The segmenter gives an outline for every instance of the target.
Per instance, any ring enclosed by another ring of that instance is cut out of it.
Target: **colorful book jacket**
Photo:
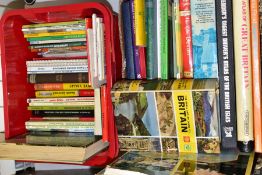
[[[114,111],[119,137],[120,146],[122,150],[167,151],[193,152],[214,153],[220,153],[219,122],[218,111],[216,79],[200,80],[187,80],[172,80],[144,81],[140,80],[132,81],[123,80],[116,83],[111,91],[112,100],[114,107]]]
[[[216,0],[216,13],[217,35],[217,47],[218,57],[219,79],[219,86],[220,86],[219,90],[220,98],[219,97],[220,105],[220,112],[221,138],[221,142],[222,148],[237,148],[237,134],[236,117],[235,82],[234,54],[233,49],[234,49],[233,40],[233,23],[232,0],[223,1],[221,0]]]
[[[261,57],[260,52],[261,54],[260,47],[260,33],[259,4],[259,0],[250,0],[250,13],[251,27],[250,32],[251,30],[252,50],[252,65],[253,95],[253,99],[254,121],[254,133],[255,151],[261,153],[262,151],[262,110],[261,105],[262,107],[261,86]]]
[[[187,78],[193,78],[193,60],[192,41],[192,30],[191,17],[190,4],[190,0],[179,0],[180,17],[181,27],[181,43],[182,49],[183,67],[184,77]]]
[[[145,152],[131,151],[125,153],[115,161],[109,165],[103,170],[96,175],[114,175],[118,174],[139,175],[180,175],[184,174],[209,175],[223,175],[227,174],[248,175],[252,173],[252,167],[254,160],[254,154],[248,155],[232,153],[219,155],[211,154],[201,154],[188,156],[184,155],[173,154],[154,152]],[[259,167],[261,169],[258,164],[258,175],[259,173]]]
[[[236,86],[236,95],[237,117],[237,137],[240,150],[244,152],[249,152],[253,150],[254,139],[253,132],[253,113],[252,90],[252,83],[251,60],[251,52],[250,29],[250,19],[249,0],[233,0],[233,18],[234,40],[234,44],[235,66],[235,74],[238,76],[235,76]]]
[[[193,56],[194,78],[217,78],[218,76],[217,50],[216,20],[215,0],[204,0],[206,1],[198,0],[192,0],[191,3],[191,8],[192,30]]]

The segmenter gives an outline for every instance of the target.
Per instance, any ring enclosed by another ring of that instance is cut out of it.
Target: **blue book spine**
[[[136,79],[141,79],[141,68],[140,63],[139,59],[140,61],[139,47],[135,45],[135,17],[134,4],[134,0],[131,0],[129,1],[130,5],[131,22],[132,39],[133,46],[134,60],[135,71],[136,75]]]
[[[128,1],[124,1],[121,5],[122,5],[121,11],[122,15],[123,33],[124,41],[124,48],[126,64],[126,73],[127,79],[134,79],[136,78],[134,64],[133,42],[131,26],[131,19],[130,4]]]
[[[217,78],[218,76],[217,50],[216,29],[215,0],[195,0],[191,2],[191,8],[192,28],[193,50],[194,74],[194,78]]]

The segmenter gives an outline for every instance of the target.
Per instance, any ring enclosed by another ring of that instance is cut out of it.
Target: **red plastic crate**
[[[29,43],[25,39],[21,30],[22,29],[22,25],[35,23],[58,22],[75,20],[90,17],[94,13],[103,18],[105,26],[105,43],[106,71],[107,79],[106,90],[107,106],[102,106],[106,108],[108,116],[108,134],[109,148],[105,151],[98,154],[85,162],[85,165],[96,166],[105,165],[114,159],[118,154],[118,145],[117,132],[114,121],[113,110],[110,96],[110,92],[112,85],[121,75],[121,69],[116,69],[116,65],[121,65],[121,55],[118,42],[119,41],[117,16],[113,15],[110,9],[103,4],[90,2],[88,3],[72,4],[68,5],[48,7],[44,8],[14,10],[6,12],[1,19],[0,27],[1,56],[2,64],[4,109],[5,129],[5,137],[8,139],[26,132],[25,123],[31,116],[31,112],[27,110],[27,105],[26,98],[34,96],[34,92],[33,85],[27,82],[26,61],[36,57],[35,53],[30,52],[28,48]]]

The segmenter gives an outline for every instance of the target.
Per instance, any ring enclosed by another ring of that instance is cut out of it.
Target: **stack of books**
[[[94,110],[95,106],[94,97],[94,89],[89,83],[87,52],[86,31],[86,26],[92,26],[92,22],[91,18],[86,20],[72,21],[65,22],[24,25],[22,29],[24,36],[30,44],[29,49],[38,56],[26,62],[28,78],[28,83],[33,84],[35,94],[30,98],[27,99],[28,105],[28,110],[31,110],[33,114],[29,121],[26,122],[26,129],[33,131],[56,131],[79,132],[83,132],[94,133]]]

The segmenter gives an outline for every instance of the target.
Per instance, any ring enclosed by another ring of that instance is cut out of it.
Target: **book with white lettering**
[[[219,91],[220,99],[219,97],[220,105],[220,110],[221,140],[221,146],[226,149],[231,148],[237,148],[237,136],[236,117],[235,82],[234,52],[233,33],[233,23],[232,0],[226,0],[228,1],[220,0],[216,0],[216,11],[217,49],[218,64],[219,72],[218,71],[219,77],[219,87],[220,85]]]

